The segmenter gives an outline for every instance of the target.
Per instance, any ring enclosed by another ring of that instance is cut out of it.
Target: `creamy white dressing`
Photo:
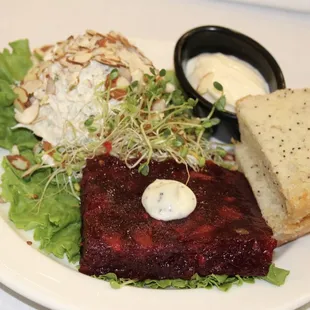
[[[260,72],[248,63],[233,56],[227,55],[220,53],[203,53],[189,60],[186,65],[186,75],[193,88],[195,89],[209,101],[213,103],[223,94],[215,88],[213,84],[215,81],[220,83],[223,87],[226,98],[226,105],[225,109],[231,112],[235,112],[235,103],[240,99],[248,95],[260,95],[269,93],[269,87]]]
[[[168,221],[173,220],[181,219],[186,217],[193,212],[196,206],[197,202],[196,197],[192,190],[184,184],[175,180],[157,179],[146,188],[142,196],[142,203],[147,213],[152,217],[158,220]]]

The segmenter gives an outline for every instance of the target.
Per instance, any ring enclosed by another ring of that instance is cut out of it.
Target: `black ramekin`
[[[260,72],[269,86],[270,92],[280,89],[284,89],[286,86],[284,77],[280,67],[272,55],[261,45],[249,37],[236,31],[224,27],[212,26],[204,26],[193,29],[185,33],[178,41],[175,47],[174,54],[174,64],[176,75],[185,93],[192,98],[199,100],[194,112],[198,117],[206,117],[212,108],[212,104],[204,98],[192,87],[187,78],[185,72],[185,66],[188,60],[202,53],[214,53],[219,52],[228,55],[232,55],[250,64]],[[224,142],[230,142],[231,138],[239,140],[240,136],[236,114],[228,111],[216,111],[215,116],[221,119],[220,124],[215,128],[214,137]]]

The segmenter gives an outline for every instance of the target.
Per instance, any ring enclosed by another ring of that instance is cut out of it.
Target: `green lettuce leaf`
[[[16,81],[22,80],[25,75],[32,65],[31,57],[31,53],[29,48],[29,44],[28,40],[24,39],[25,40],[20,40],[9,43],[9,44],[12,49],[12,53],[8,49],[4,49],[2,53],[0,53],[0,80],[4,80],[10,84],[12,84]]]
[[[275,285],[280,286],[284,284],[287,276],[289,275],[289,271],[284,269],[279,268],[272,264],[269,269],[269,270],[268,274],[264,277],[262,277],[262,279],[270,283]]]
[[[36,137],[28,130],[23,128],[13,129],[11,128],[17,124],[14,117],[14,110],[13,103],[17,95],[12,90],[11,85],[23,78],[32,65],[31,58],[31,52],[30,52],[28,40],[19,40],[9,44],[12,49],[12,53],[6,48],[0,55],[0,130],[0,147],[7,149],[11,149],[13,145],[18,145],[21,149],[32,148],[37,141]]]
[[[164,289],[168,288],[185,289],[202,288],[209,289],[216,287],[220,290],[226,292],[234,285],[240,286],[244,283],[255,284],[255,277],[228,276],[226,275],[211,275],[204,277],[194,274],[190,280],[177,279],[153,280],[148,280],[140,281],[132,279],[119,278],[113,273],[109,273],[104,275],[96,277],[95,278],[107,281],[109,282],[112,288],[118,289],[127,285],[138,287],[143,287],[157,289]],[[266,277],[257,277],[258,279],[262,279],[278,286],[284,284],[285,280],[289,273],[289,271],[276,267],[272,264]]]
[[[30,180],[21,179],[21,172],[16,170],[5,158],[2,163],[5,172],[2,176],[2,195],[5,200],[11,203],[9,214],[10,220],[20,229],[29,230],[34,229],[34,239],[40,242],[40,249],[49,254],[54,254],[56,257],[63,258],[65,254],[71,262],[75,262],[79,260],[80,243],[81,239],[80,230],[81,224],[79,204],[78,200],[69,193],[64,190],[60,191],[57,185],[49,185],[45,192],[44,197],[39,204],[40,197],[42,197],[45,185],[50,173],[47,169],[34,173]],[[34,162],[33,154],[29,149],[21,153],[32,162]]]
[[[14,110],[13,106],[8,106],[10,107],[1,108],[0,117],[0,147],[10,150],[13,145],[17,145],[21,151],[28,148],[32,148],[39,141],[30,130],[23,128],[12,129],[17,123],[14,117]],[[0,94],[1,97],[1,91]]]
[[[0,80],[0,106],[1,108],[5,108],[11,105],[17,96],[13,91],[10,85],[7,81],[3,80]]]

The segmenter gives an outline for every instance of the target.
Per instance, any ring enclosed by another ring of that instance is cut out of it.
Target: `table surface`
[[[288,0],[226,0],[228,1],[235,2],[239,2],[252,5],[256,5],[267,6],[273,8],[277,8],[295,11],[300,12],[306,12],[310,13],[310,1],[308,0],[294,0],[296,1]]]
[[[29,300],[19,295],[13,291],[6,287],[0,283],[0,309],[3,310],[48,310],[48,309],[36,304]],[[238,9],[242,10],[244,13],[247,10],[256,10],[260,12],[264,9],[267,14],[272,14],[279,20],[283,19],[286,22],[290,22],[293,31],[294,26],[295,22],[302,20],[305,21],[307,20],[310,21],[310,14],[302,12],[295,12],[287,10],[283,10],[274,8],[264,8],[242,4],[231,3],[227,2],[227,9],[231,8],[235,10]],[[24,14],[21,7],[20,11],[18,11],[18,5],[16,6],[17,1],[14,0],[7,3],[9,14]],[[7,26],[1,23],[1,18],[2,14],[0,12],[0,25],[1,33],[9,39],[7,40],[11,40],[12,38],[11,34],[3,31],[8,29]],[[210,1],[195,0],[190,2],[192,3],[195,2],[200,5],[205,7],[209,5],[213,5],[216,0]],[[310,303],[299,309],[298,310],[310,310]],[[310,34],[309,28],[310,24],[305,22],[305,27],[306,31]],[[251,2],[260,3],[260,2],[260,0],[251,1],[247,0],[241,0],[244,2],[253,3]],[[45,0],[45,10],[50,2],[46,1]],[[310,51],[310,44],[308,39],[308,46],[307,50]],[[299,0],[297,0],[296,3],[299,9],[298,2]],[[181,2],[185,3],[187,1],[183,0]],[[236,0],[228,0],[231,1],[238,1]],[[12,30],[14,34],[15,35],[14,29]],[[78,2],[83,0],[77,0]],[[264,0],[261,3],[264,4]],[[300,4],[301,2],[306,3],[301,0]],[[119,1],[121,4],[121,0]]]

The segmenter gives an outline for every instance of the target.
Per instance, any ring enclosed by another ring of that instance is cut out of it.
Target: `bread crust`
[[[291,241],[293,241],[309,233],[310,233],[310,216],[308,216],[300,221],[300,222],[292,224],[288,223],[284,223],[283,230],[277,234],[276,238],[278,242],[278,246],[280,246],[287,243]]]
[[[273,229],[274,236],[280,246],[296,239],[310,232],[310,215],[297,222],[288,218],[285,214],[282,219],[275,217],[275,213],[277,210],[281,210],[281,204],[273,201],[275,201],[273,196],[274,194],[260,168],[259,162],[255,154],[243,143],[238,143],[236,146],[236,159],[240,170],[244,173],[252,187],[255,196],[261,209],[263,215],[268,224]],[[275,212],[269,212],[272,207],[276,207]],[[265,198],[269,199],[267,204]],[[253,170],[249,168],[253,166]],[[271,205],[273,202],[274,206]]]
[[[241,136],[241,140],[251,144],[264,164],[264,167],[272,180],[283,197],[284,204],[286,208],[287,218],[293,222],[300,222],[310,214],[310,131],[310,121],[308,117],[310,113],[310,89],[300,89],[298,90],[279,90],[269,95],[253,96],[248,96],[238,101],[236,107],[236,111],[240,127]]]

